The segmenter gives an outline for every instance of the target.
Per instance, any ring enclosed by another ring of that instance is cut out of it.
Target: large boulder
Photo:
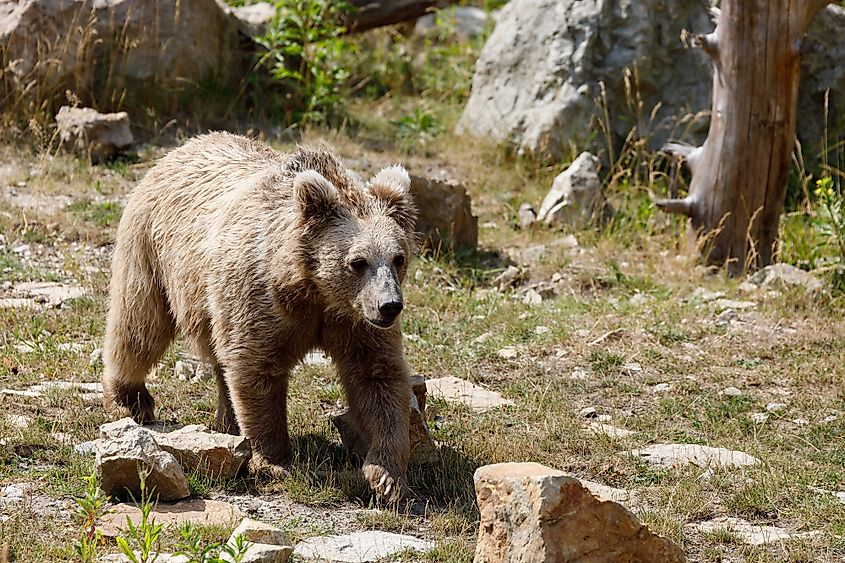
[[[679,38],[682,28],[699,33],[710,31],[712,24],[703,2],[696,0],[598,0],[587,2],[572,0],[512,0],[500,11],[496,26],[477,61],[470,98],[458,125],[459,130],[501,142],[512,141],[522,150],[543,157],[561,158],[573,143],[583,147],[590,139],[592,126],[602,113],[596,101],[602,94],[601,82],[605,83],[610,125],[613,133],[623,138],[635,124],[666,138],[677,115],[683,115],[708,106],[710,90],[709,64],[702,52],[685,48]],[[644,103],[643,123],[632,122],[625,85],[625,69],[637,66],[636,87]],[[653,122],[649,119],[649,112],[658,102],[663,103]]]
[[[551,563],[556,562],[607,563],[623,561],[631,563],[679,563],[685,561],[682,549],[665,538],[654,534],[638,521],[635,516],[620,504],[593,492],[578,480],[559,471],[534,463],[505,463],[480,467],[475,473],[474,479],[480,515],[479,535],[474,563]]]
[[[217,0],[182,0],[178,2],[153,2],[145,0],[22,0],[18,2],[0,2],[0,49],[7,72],[3,75],[8,89],[35,102],[50,100],[58,105],[63,101],[65,89],[71,91],[79,102],[102,109],[135,100],[161,100],[163,96],[178,96],[188,85],[217,80],[224,82],[243,75],[238,19],[219,6]]]
[[[582,147],[597,142],[606,147],[607,139],[594,137],[598,120],[608,120],[613,142],[618,144],[636,125],[639,134],[648,135],[651,148],[657,148],[671,137],[701,141],[706,131],[706,120],[698,119],[682,123],[679,119],[710,110],[712,71],[710,60],[700,49],[689,48],[682,39],[685,31],[690,35],[711,32],[714,27],[707,3],[696,0],[595,0],[588,2],[573,0],[512,0],[502,9],[495,28],[477,61],[471,95],[458,126],[458,131],[516,145],[522,151],[557,159],[567,156],[573,144]],[[816,16],[809,34],[810,53],[803,58],[797,134],[806,147],[818,147],[821,137],[825,89],[831,88],[831,126],[838,125],[841,139],[845,106],[845,69],[839,62],[845,54],[845,9],[832,5]],[[607,114],[596,101],[605,97]],[[635,74],[626,74],[626,69],[636,69]]]

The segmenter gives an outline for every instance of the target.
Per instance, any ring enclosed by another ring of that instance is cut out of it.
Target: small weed
[[[163,525],[155,523],[155,518],[151,516],[154,505],[153,499],[154,489],[148,489],[146,483],[149,472],[144,468],[139,468],[140,486],[140,498],[141,520],[137,527],[128,515],[126,519],[128,540],[120,535],[115,538],[121,552],[133,563],[153,563],[157,557],[159,538],[163,530]],[[133,550],[130,540],[138,550],[137,552]]]
[[[591,352],[589,360],[593,371],[597,376],[602,377],[613,375],[617,373],[619,369],[624,363],[624,357],[620,355],[602,350],[595,350]]]
[[[84,496],[75,500],[76,504],[76,513],[82,523],[80,536],[74,547],[75,552],[81,561],[85,563],[94,563],[97,559],[97,548],[103,541],[102,535],[96,528],[98,519],[106,513],[106,507],[108,500],[99,489],[95,473],[85,478],[86,484]]]

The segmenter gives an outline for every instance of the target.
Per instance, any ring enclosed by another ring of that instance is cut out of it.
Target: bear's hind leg
[[[214,368],[218,393],[218,400],[216,414],[215,427],[217,431],[233,435],[240,435],[240,431],[233,407],[229,390],[225,377],[225,372],[221,365],[215,365]]]
[[[104,391],[104,401],[107,408],[127,409],[134,420],[139,423],[154,421],[154,401],[145,384],[147,375],[164,352],[175,334],[175,324],[164,296],[154,283],[152,275],[137,271],[131,271],[133,264],[120,260],[116,251],[116,267],[113,273],[112,288],[103,353],[104,369],[102,380]]]

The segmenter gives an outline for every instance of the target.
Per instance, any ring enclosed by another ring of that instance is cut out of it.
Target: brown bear
[[[127,409],[138,423],[153,420],[154,402],[144,383],[147,375],[179,331],[192,350],[214,367],[218,386],[217,427],[249,437],[253,447],[252,470],[283,477],[291,455],[286,406],[289,373],[312,348],[327,351],[336,366],[354,421],[369,445],[362,472],[378,495],[392,501],[406,494],[405,473],[409,455],[408,408],[411,392],[409,367],[404,358],[399,317],[403,307],[402,285],[414,245],[415,208],[409,192],[410,178],[402,166],[384,168],[365,185],[328,151],[304,148],[283,155],[255,141],[223,132],[199,136],[162,158],[132,192],[119,225],[113,259],[105,342],[103,383],[107,408]]]

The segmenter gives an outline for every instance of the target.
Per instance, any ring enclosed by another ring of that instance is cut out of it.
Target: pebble
[[[736,387],[732,386],[725,388],[722,392],[723,395],[730,397],[737,397],[742,396],[742,391]]]
[[[652,392],[657,393],[665,393],[670,391],[672,386],[668,383],[661,383],[654,385],[652,388]]]
[[[518,355],[518,350],[514,347],[506,347],[501,349],[497,351],[498,356],[504,359],[512,359],[516,358],[519,354]]]
[[[787,409],[787,405],[783,403],[774,402],[770,402],[765,407],[767,412],[772,413],[777,413],[783,411]]]

